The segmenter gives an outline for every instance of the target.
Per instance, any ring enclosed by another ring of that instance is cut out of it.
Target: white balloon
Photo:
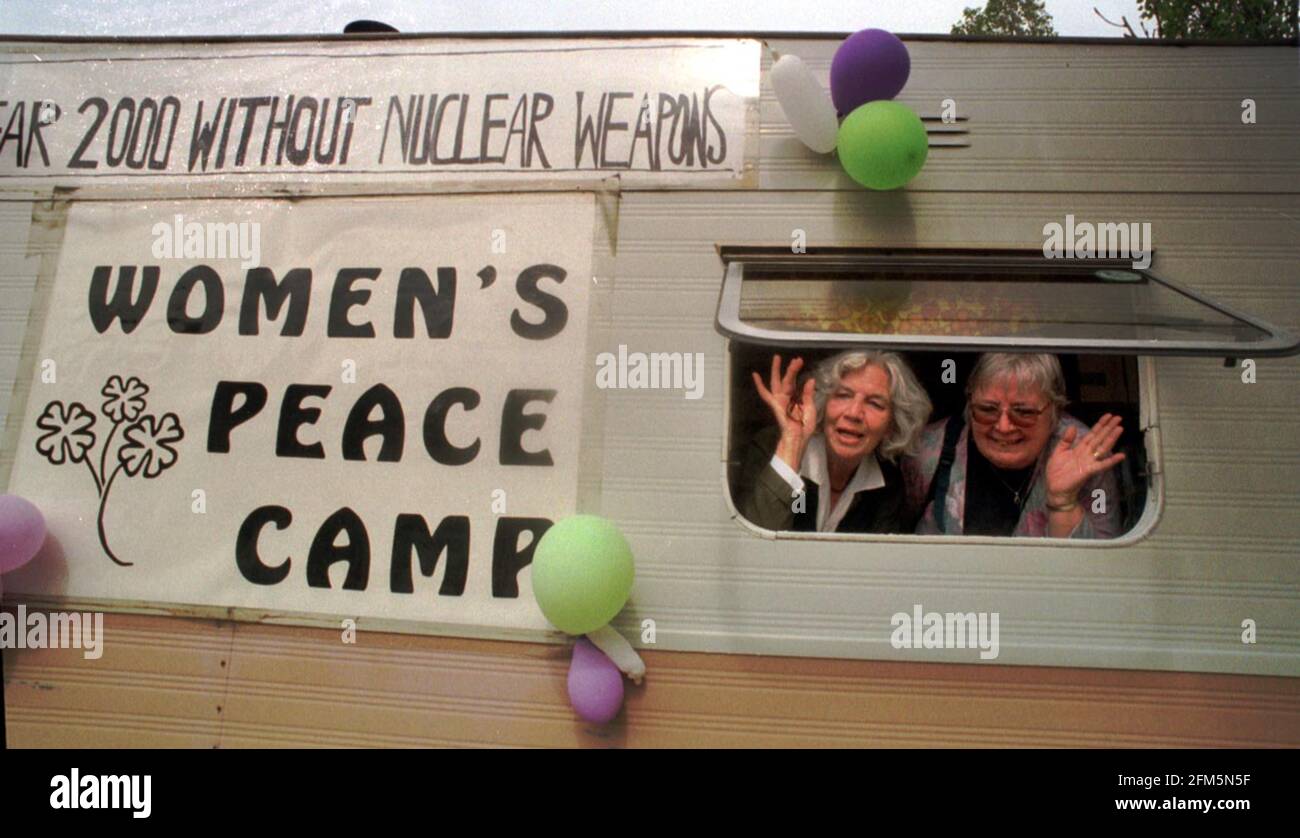
[[[587,639],[603,652],[616,666],[636,684],[641,684],[646,674],[646,667],[644,662],[625,638],[610,626],[606,625],[586,635]]]
[[[830,95],[819,83],[799,57],[786,53],[773,66],[768,77],[787,120],[800,140],[812,150],[819,153],[829,153],[836,148],[839,125],[835,108]]]

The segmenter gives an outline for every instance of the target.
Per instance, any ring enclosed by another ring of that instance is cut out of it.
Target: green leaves
[[[1139,0],[1138,5],[1143,22],[1152,23],[1151,36],[1168,39],[1267,40],[1297,37],[1297,3],[1293,0]]]
[[[1297,0],[1137,0],[1140,20],[1131,25],[1125,16],[1117,23],[1106,18],[1096,9],[1098,16],[1111,25],[1124,30],[1126,37],[1145,37],[1169,39],[1261,41],[1297,38]],[[1041,0],[989,0],[983,8],[966,8],[960,21],[952,27],[951,34],[1056,37],[1052,19]]]
[[[950,34],[983,35],[1001,35],[1055,37],[1059,34],[1053,28],[1051,15],[1047,12],[1043,0],[989,0],[984,8],[966,8],[963,13],[963,19],[953,26]]]

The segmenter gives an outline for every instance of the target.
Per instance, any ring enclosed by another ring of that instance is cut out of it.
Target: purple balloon
[[[598,724],[605,724],[617,716],[623,703],[624,689],[622,673],[608,657],[585,638],[579,638],[574,647],[573,656],[568,676],[568,690],[572,706],[582,719]]]
[[[46,528],[44,518],[35,505],[17,495],[3,494],[0,498],[0,573],[12,571],[28,563],[37,553],[45,542]]]
[[[894,98],[906,84],[910,71],[910,57],[904,44],[893,34],[881,29],[865,29],[848,37],[837,50],[831,63],[830,84],[833,102],[841,118],[869,101]]]

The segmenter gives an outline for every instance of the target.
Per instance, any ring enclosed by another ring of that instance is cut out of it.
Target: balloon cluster
[[[635,575],[631,549],[617,527],[605,518],[589,515],[574,515],[555,523],[539,540],[532,559],[532,586],[536,600],[548,621],[569,635],[587,635],[576,642],[568,678],[568,690],[572,706],[583,719],[602,725],[617,716],[624,699],[623,673],[639,683],[645,672],[645,665],[626,640],[608,624],[626,605]]]
[[[25,499],[15,495],[0,494],[0,574],[15,570],[25,565],[35,557],[44,543],[46,535],[46,524],[38,508]],[[0,595],[4,589],[0,587]]]
[[[892,100],[904,87],[910,72],[910,57],[904,44],[894,35],[881,29],[866,29],[849,36],[837,50],[831,62],[829,96],[799,57],[785,54],[771,67],[770,80],[782,109],[799,139],[813,151],[826,154],[835,149],[847,174],[862,186],[879,190],[897,189],[911,180],[923,168],[928,152],[928,140],[922,120],[907,106]]]

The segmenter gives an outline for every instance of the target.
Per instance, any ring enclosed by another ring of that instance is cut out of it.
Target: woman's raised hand
[[[765,386],[762,379],[757,372],[751,373],[759,395],[772,411],[780,430],[780,441],[775,453],[797,473],[807,444],[818,428],[814,397],[815,382],[811,377],[806,381],[800,393],[796,392],[799,372],[804,363],[802,358],[797,357],[791,361],[785,373],[781,374],[781,355],[773,355],[769,386]]]
[[[1090,478],[1113,467],[1126,458],[1123,453],[1111,454],[1112,449],[1122,434],[1121,417],[1105,413],[1091,429],[1079,438],[1076,426],[1068,428],[1052,452],[1046,465],[1046,487],[1048,504],[1066,506],[1078,499],[1078,492]]]

